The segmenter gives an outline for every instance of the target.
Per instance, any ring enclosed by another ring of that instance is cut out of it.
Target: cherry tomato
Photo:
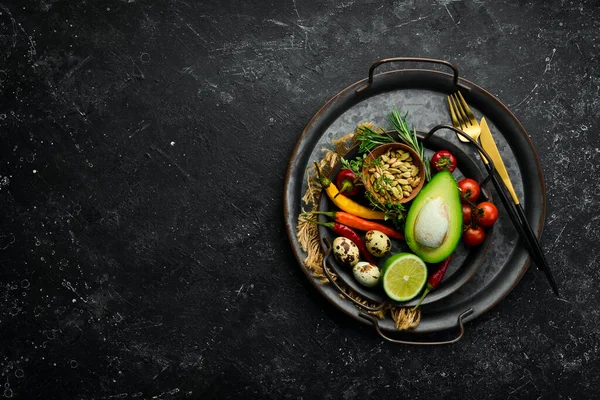
[[[472,206],[468,204],[462,204],[463,223],[466,225],[470,225],[471,224],[472,212]]]
[[[483,228],[479,226],[475,227],[475,228],[471,227],[467,228],[463,233],[462,238],[466,245],[471,246],[475,246],[481,244],[485,238],[485,232]]]
[[[491,226],[497,221],[498,217],[498,211],[496,207],[493,203],[487,202],[482,202],[477,205],[476,216],[477,214],[477,221],[479,225],[487,227]]]
[[[450,172],[454,171],[457,165],[457,161],[455,157],[449,151],[445,150],[440,150],[433,155],[431,159],[431,164],[432,168],[436,171],[448,170]]]
[[[474,203],[478,199],[481,190],[479,184],[474,180],[470,178],[465,178],[458,182],[458,186],[461,193],[461,201],[466,202],[465,198]]]

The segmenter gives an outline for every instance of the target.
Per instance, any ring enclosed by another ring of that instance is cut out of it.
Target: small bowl
[[[368,171],[374,167],[373,162],[389,151],[394,152],[400,150],[408,153],[412,159],[409,163],[419,168],[418,173],[413,179],[419,179],[418,183],[412,190],[409,196],[403,196],[399,199],[389,192],[392,203],[401,204],[409,202],[417,195],[424,185],[425,179],[425,174],[424,165],[418,153],[406,144],[398,143],[392,143],[383,145],[377,147],[370,152],[363,162],[362,176],[362,180],[366,190],[370,192],[374,198],[382,204],[388,204],[390,201],[375,191],[371,182],[371,172]],[[402,179],[409,179],[409,177],[403,177]]]

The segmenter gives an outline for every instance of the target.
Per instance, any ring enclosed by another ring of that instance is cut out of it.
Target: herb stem
[[[414,127],[412,133],[408,125],[406,119],[407,113],[402,117],[400,113],[394,108],[388,119],[393,127],[397,132],[400,139],[406,144],[412,148],[418,153],[424,164],[425,177],[428,182],[431,178],[431,175],[429,159],[425,155],[424,146],[418,139]]]

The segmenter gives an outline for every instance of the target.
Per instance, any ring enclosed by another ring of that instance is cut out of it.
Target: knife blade
[[[498,174],[504,183],[510,194],[515,204],[520,204],[520,202],[509,176],[496,144],[492,136],[486,120],[482,117],[480,125],[481,130],[480,139],[481,145],[491,158]],[[485,162],[485,157],[483,157]]]
[[[482,148],[486,151],[494,164],[496,175],[500,177],[504,184],[504,188],[497,179],[492,179],[501,197],[501,199],[521,237],[525,242],[531,257],[539,268],[544,272],[555,294],[559,295],[557,286],[536,234],[533,231],[525,215],[523,208],[515,191],[501,156],[492,136],[485,118],[482,118],[480,125],[481,130],[480,139]],[[503,190],[507,190],[512,198],[514,204],[511,204],[509,199]],[[483,161],[487,164],[487,159],[482,155]]]

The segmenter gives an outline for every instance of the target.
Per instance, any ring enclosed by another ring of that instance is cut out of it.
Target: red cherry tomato
[[[432,168],[436,171],[448,170],[450,172],[454,171],[457,165],[457,161],[455,157],[449,151],[445,150],[441,150],[433,154],[431,160],[431,164]]]
[[[470,178],[465,178],[458,182],[458,186],[461,193],[461,201],[466,202],[465,198],[474,203],[478,199],[481,190],[479,184],[474,180]]]
[[[477,217],[477,221],[479,225],[487,227],[491,226],[497,221],[498,217],[498,211],[496,207],[493,203],[487,202],[483,202],[479,204],[478,203],[476,213]]]
[[[475,246],[481,244],[485,238],[485,232],[483,228],[479,226],[475,227],[475,228],[471,227],[467,228],[463,233],[463,240],[467,246]]]
[[[472,212],[472,206],[468,204],[462,204],[463,223],[466,225],[470,225],[471,224]]]

